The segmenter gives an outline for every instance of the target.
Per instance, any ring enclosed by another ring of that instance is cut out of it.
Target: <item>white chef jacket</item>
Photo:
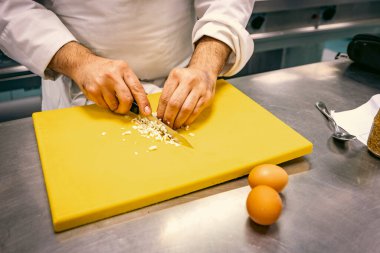
[[[205,35],[215,38],[227,44],[233,50],[221,75],[228,76],[235,74],[242,69],[253,53],[253,42],[245,28],[253,8],[254,0],[114,0],[110,1],[88,0],[84,1],[70,0],[48,0],[36,2],[29,0],[0,0],[0,49],[7,55],[25,66],[35,73],[43,77],[42,88],[43,99],[42,106],[43,110],[68,107],[74,105],[83,105],[89,103],[75,83],[68,77],[56,73],[46,68],[56,52],[65,44],[71,41],[78,41],[99,56],[126,61],[142,82],[147,93],[156,92],[158,87],[162,87],[165,79],[173,68],[186,66],[192,53],[194,43]]]

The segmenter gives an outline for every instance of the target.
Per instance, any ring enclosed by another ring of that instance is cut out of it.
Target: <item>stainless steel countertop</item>
[[[380,160],[369,154],[365,146],[357,141],[343,144],[332,140],[327,122],[313,104],[319,99],[337,111],[352,109],[366,102],[371,96],[380,92],[380,76],[355,67],[346,60],[308,65],[229,80],[233,84],[307,138],[315,144],[313,154],[283,164],[284,168],[291,174],[289,184],[282,195],[284,206],[282,215],[277,223],[269,227],[258,226],[249,220],[245,208],[245,200],[249,190],[246,177],[154,205],[57,234],[53,232],[47,198],[31,118],[7,122],[0,125],[0,252],[210,252],[368,252],[378,252],[380,245]]]

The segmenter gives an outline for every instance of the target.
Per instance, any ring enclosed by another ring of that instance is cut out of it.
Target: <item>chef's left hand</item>
[[[185,68],[176,68],[171,71],[165,83],[157,111],[158,118],[162,119],[164,123],[175,129],[177,129],[183,126],[190,125],[199,115],[204,109],[210,105],[214,96],[217,74],[211,72],[201,68],[191,67]]]
[[[190,125],[199,115],[204,109],[210,105],[215,94],[215,89],[217,77],[221,71],[231,51],[228,45],[216,39],[206,36],[204,36],[196,42],[195,49],[187,68],[176,68],[171,71],[164,85],[163,91],[158,105],[157,114],[158,118],[162,119],[164,123],[175,129],[185,125]]]

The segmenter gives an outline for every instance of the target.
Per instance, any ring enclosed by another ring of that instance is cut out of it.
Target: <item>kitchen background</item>
[[[319,1],[309,0],[257,0],[247,28],[255,42],[255,52],[246,66],[237,76],[241,76],[317,62],[333,60],[338,52],[345,53],[348,44],[353,36],[360,33],[380,34],[380,0],[323,0]],[[7,57],[0,50],[0,122],[15,119],[31,116],[33,112],[41,110],[41,93],[40,89],[41,79],[22,66]]]

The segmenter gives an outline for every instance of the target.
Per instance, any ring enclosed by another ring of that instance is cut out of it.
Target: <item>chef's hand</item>
[[[215,92],[215,88],[217,77],[227,60],[231,50],[227,45],[222,42],[204,35],[197,43],[188,67],[186,68],[177,68],[172,70],[167,79],[164,85],[163,91],[159,101],[157,112],[157,116],[170,126],[176,129],[186,125],[190,125],[201,113],[204,109],[211,105]]]
[[[58,51],[53,58],[48,67],[58,72],[66,75],[73,79],[80,88],[86,97],[102,107],[107,108],[116,113],[125,114],[130,110],[133,100],[135,100],[139,106],[140,112],[145,115],[151,114],[151,108],[143,87],[134,73],[127,63],[123,61],[103,58],[95,55],[83,46],[75,42],[69,42]]]
[[[173,69],[166,80],[157,111],[157,116],[163,120],[167,124],[173,128],[179,128],[184,125],[190,125],[206,107],[210,105],[215,93],[215,87],[217,76],[204,70],[190,67],[186,68],[179,68]]]

